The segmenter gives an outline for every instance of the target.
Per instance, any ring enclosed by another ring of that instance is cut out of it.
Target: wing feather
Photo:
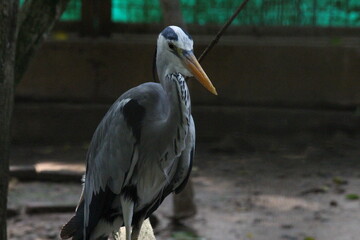
[[[84,190],[84,228],[83,232],[86,240],[86,237],[96,225],[104,213],[111,203],[108,198],[116,195],[120,193],[126,180],[126,176],[131,176],[138,158],[137,144],[140,140],[141,134],[141,123],[145,114],[145,108],[139,104],[137,100],[132,98],[119,98],[109,110],[95,131],[87,156],[87,166]],[[92,205],[100,208],[94,211]]]

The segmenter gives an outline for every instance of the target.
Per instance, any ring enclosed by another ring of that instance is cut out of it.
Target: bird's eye
[[[174,50],[175,47],[173,43],[168,43],[169,48],[173,50]]]

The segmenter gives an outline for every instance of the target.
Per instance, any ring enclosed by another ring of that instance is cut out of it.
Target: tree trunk
[[[9,172],[9,156],[10,134],[10,125],[12,112],[14,93],[14,72],[16,41],[16,21],[18,6],[18,2],[13,0],[0,0],[0,239],[5,240],[7,239],[6,221],[7,201],[8,182]]]
[[[181,8],[179,0],[160,0],[160,4],[162,9],[163,17],[163,21],[167,27],[169,25],[174,25],[184,28],[186,27],[184,22],[183,20]]]
[[[0,240],[7,240],[6,220],[9,167],[10,128],[14,97],[14,90],[15,82],[19,82],[23,75],[34,52],[39,46],[48,32],[49,32],[64,10],[69,0],[39,0],[33,1],[29,0],[25,1],[18,18],[18,1],[14,0],[0,0]]]

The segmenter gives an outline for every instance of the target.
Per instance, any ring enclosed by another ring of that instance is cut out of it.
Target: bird
[[[62,228],[60,235],[61,239],[84,240],[106,240],[110,235],[119,231],[120,227],[125,226],[126,240],[137,240],[143,221],[153,213],[170,193],[179,193],[185,187],[191,171],[195,149],[195,126],[191,111],[191,101],[186,79],[193,76],[212,94],[217,95],[217,91],[197,60],[193,51],[193,39],[186,31],[177,26],[167,26],[158,34],[155,57],[155,66],[159,82],[145,82],[123,93],[113,104],[103,118],[94,133],[86,157],[86,170],[83,179],[83,187],[80,199],[74,215]]]

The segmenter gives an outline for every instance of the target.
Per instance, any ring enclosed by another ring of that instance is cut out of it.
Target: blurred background
[[[171,200],[166,201],[156,214],[153,225],[159,239],[189,240],[193,239],[258,240],[356,240],[360,234],[360,202],[360,160],[359,139],[360,119],[360,2],[356,0],[251,0],[201,64],[219,92],[218,96],[211,95],[195,82],[189,82],[193,106],[192,110],[197,130],[197,153],[193,174],[194,202],[198,213],[175,224]],[[195,53],[198,57],[242,1],[231,0],[182,0],[178,1],[140,0],[71,0],[60,20],[36,54],[16,91],[12,130],[11,177],[9,203],[9,239],[26,239],[30,240],[57,239],[59,229],[71,215],[80,193],[80,177],[84,169],[86,150],[96,127],[112,103],[126,90],[147,81],[152,81],[152,62],[158,33],[167,25],[176,23],[184,27],[193,36]]]

